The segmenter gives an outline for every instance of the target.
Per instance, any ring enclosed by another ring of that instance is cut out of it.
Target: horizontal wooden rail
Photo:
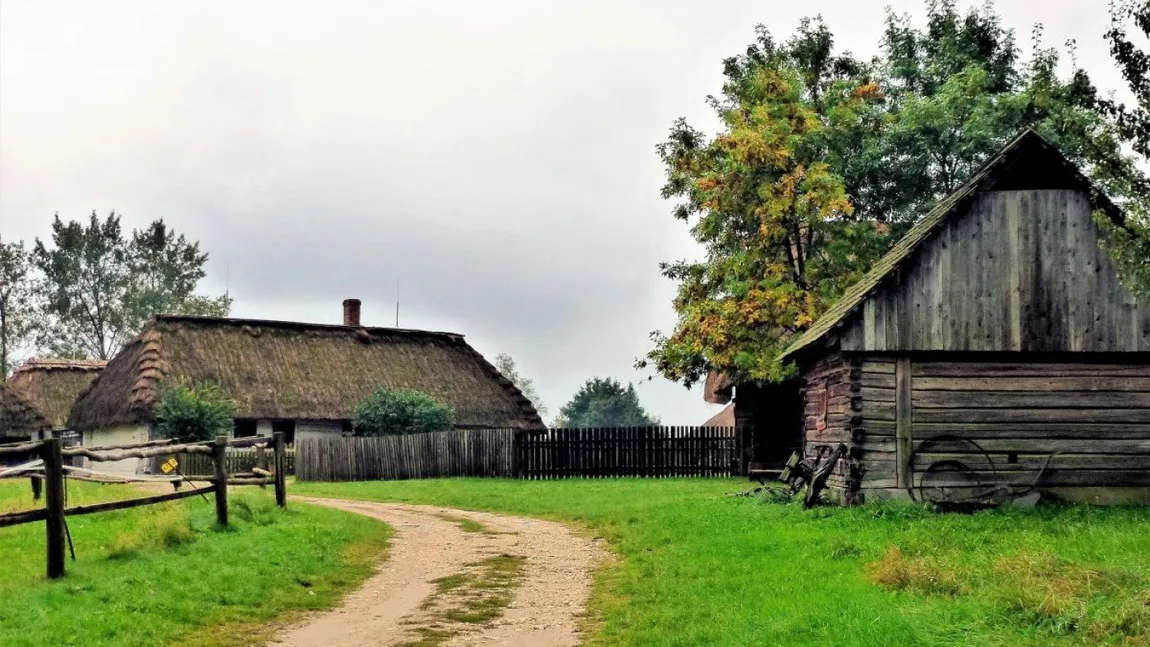
[[[41,451],[46,441],[34,441],[32,442],[20,443],[0,446],[0,456],[28,454],[34,452]]]
[[[47,510],[43,508],[38,509],[4,514],[0,515],[0,527],[11,526],[45,520],[47,517]]]
[[[256,436],[254,437],[250,437],[229,439],[227,445],[228,447],[237,448],[249,447],[262,444],[266,445],[270,447],[273,441],[272,437],[266,436]]]
[[[263,486],[276,484],[274,478],[235,478],[229,477],[228,482],[229,485],[259,485]]]
[[[120,510],[172,501],[213,492],[214,486],[206,486],[199,488],[179,491],[165,494],[146,497],[66,508],[64,512],[66,516],[77,516],[115,510]]]
[[[204,445],[172,445],[166,446],[137,449],[97,451],[82,447],[71,448],[62,451],[62,455],[71,457],[76,456],[85,457],[92,461],[103,462],[118,461],[131,458],[146,458],[178,453],[201,454],[212,455],[212,447]]]
[[[113,445],[83,447],[90,451],[107,451],[120,450],[139,449],[162,446],[168,446],[173,444],[175,440],[169,439],[162,439],[136,443]],[[67,448],[62,451],[67,455],[70,448]]]

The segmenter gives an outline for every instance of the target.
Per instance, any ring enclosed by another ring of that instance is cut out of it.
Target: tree
[[[533,380],[522,375],[518,371],[517,365],[511,356],[505,353],[501,353],[494,358],[494,365],[499,372],[516,386],[520,391],[532,404],[541,417],[546,415],[548,411],[537,391]]]
[[[119,216],[112,212],[102,221],[93,210],[86,226],[78,221],[63,222],[57,213],[52,226],[52,248],[37,238],[33,252],[34,263],[43,275],[46,319],[50,323],[40,344],[56,355],[108,359],[136,334],[150,316],[157,313],[225,315],[230,304],[228,297],[210,298],[194,294],[195,285],[203,277],[207,254],[199,251],[198,245],[170,231],[160,219],[142,231],[133,231],[130,242],[122,233]]]
[[[180,379],[164,385],[156,411],[154,429],[161,438],[170,438],[181,443],[205,441],[229,433],[232,428],[236,407],[235,401],[227,397],[217,385],[208,382],[198,384]]]
[[[588,380],[561,410],[554,426],[575,428],[586,427],[634,427],[659,425],[659,419],[649,415],[640,404],[635,389],[631,383],[624,387],[615,379],[594,377]]]
[[[708,99],[721,121],[721,131],[711,137],[678,120],[658,150],[667,171],[662,197],[679,199],[673,216],[690,224],[693,237],[706,250],[704,259],[661,264],[662,273],[677,283],[675,328],[670,334],[652,333],[653,350],[637,364],[689,385],[716,369],[737,382],[783,380],[792,370],[778,361],[779,353],[872,265],[907,228],[1022,128],[1031,126],[1058,145],[1114,198],[1136,193],[1143,174],[1123,151],[1124,135],[1100,108],[1097,92],[1083,70],[1060,78],[1058,52],[1041,45],[1041,29],[1036,27],[1031,58],[1021,61],[1012,31],[1004,29],[990,4],[960,15],[953,0],[928,1],[926,29],[915,28],[907,17],[889,13],[880,54],[868,62],[834,50],[833,37],[821,19],[804,20],[793,37],[779,45],[762,26],[747,53],[725,60],[722,95]]]
[[[1132,148],[1146,161],[1150,160],[1150,55],[1138,48],[1128,33],[1128,22],[1145,38],[1150,37],[1150,2],[1116,2],[1111,5],[1112,27],[1106,34],[1111,53],[1135,99],[1134,106],[1127,106],[1111,100],[1100,101],[1101,106],[1114,120],[1123,136],[1132,142]],[[1127,222],[1118,225],[1102,214],[1097,214],[1096,219],[1106,235],[1106,242],[1116,260],[1125,283],[1134,293],[1150,298],[1150,186],[1134,184],[1128,193],[1129,197],[1121,204]]]
[[[454,426],[454,408],[422,392],[413,390],[384,388],[376,391],[356,406],[354,412],[353,428],[357,436],[403,435],[448,430]]]
[[[34,343],[39,322],[35,300],[35,285],[31,274],[32,266],[30,254],[21,242],[5,242],[0,239],[0,380],[6,378],[17,362],[17,351],[28,348]]]

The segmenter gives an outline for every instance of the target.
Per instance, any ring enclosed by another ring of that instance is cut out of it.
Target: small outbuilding
[[[848,446],[828,485],[842,502],[853,503],[868,497],[908,497],[960,501],[1036,490],[1059,497],[1101,503],[1124,501],[1150,502],[1150,305],[1122,287],[1109,254],[1102,249],[1094,214],[1121,222],[1122,214],[1056,148],[1032,131],[1024,132],[914,226],[862,280],[786,350],[785,358],[798,363],[803,389],[805,454],[811,458],[841,443]]]
[[[99,374],[106,362],[98,360],[77,360],[58,358],[31,358],[15,370],[8,380],[9,385],[20,392],[50,423],[54,432],[66,432],[69,413],[79,394],[85,390]]]
[[[22,393],[5,383],[0,382],[0,444],[22,442],[37,438],[51,427],[50,423]]]
[[[459,334],[405,329],[363,327],[359,322],[360,301],[346,300],[343,326],[294,322],[164,315],[154,316],[141,333],[116,356],[73,406],[68,425],[83,433],[84,445],[124,444],[149,440],[156,407],[165,378],[216,383],[237,405],[233,434],[238,437],[284,432],[289,442],[307,436],[338,435],[349,432],[355,406],[379,388],[415,389],[426,393],[455,408],[456,428],[545,429],[540,416],[527,398]],[[121,465],[107,464],[119,471],[136,471],[135,461]]]

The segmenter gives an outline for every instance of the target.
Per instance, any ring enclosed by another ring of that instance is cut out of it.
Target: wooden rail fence
[[[458,430],[415,435],[362,438],[305,438],[297,441],[297,478],[302,481],[343,481],[473,476],[536,479],[622,477],[704,477],[731,476],[737,468],[734,429],[714,427],[648,427],[640,428],[556,429],[539,432],[527,432],[504,429],[480,430]]]
[[[227,473],[246,473],[258,468],[269,470],[274,458],[274,452],[263,448],[241,448],[229,447],[225,457]],[[213,458],[208,455],[193,453],[181,453],[174,455],[179,464],[179,472],[183,474],[211,474],[214,470]],[[286,477],[295,475],[295,465],[296,449],[288,448],[284,453]],[[173,455],[154,456],[150,468],[152,473],[158,472],[162,464]]]
[[[43,491],[44,508],[0,514],[0,527],[45,521],[47,540],[47,573],[49,578],[59,578],[65,574],[65,542],[67,534],[66,517],[139,507],[210,493],[214,495],[217,520],[220,525],[228,526],[227,489],[229,485],[273,485],[278,506],[286,508],[286,453],[283,433],[276,433],[271,437],[231,440],[224,436],[217,437],[214,442],[175,444],[170,441],[153,441],[117,446],[63,448],[59,438],[0,446],[0,457],[36,458],[16,467],[0,468],[0,478],[32,478],[34,500],[39,500]],[[206,455],[211,457],[212,473],[203,475],[178,475],[156,480],[170,482],[176,489],[170,493],[90,505],[65,507],[65,478],[114,484],[128,482],[139,478],[119,476],[64,464],[64,457],[81,457],[96,463],[134,458],[143,459],[174,455]],[[272,447],[271,469],[253,468],[250,473],[229,474],[227,454],[229,447],[251,446],[259,444]],[[182,484],[196,481],[210,483],[206,486],[181,489]]]

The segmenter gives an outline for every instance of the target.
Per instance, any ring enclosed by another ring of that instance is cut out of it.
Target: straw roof
[[[864,301],[890,279],[900,267],[915,257],[915,252],[951,219],[964,212],[965,208],[982,192],[994,189],[1009,189],[1011,180],[1048,185],[1052,187],[1075,186],[1088,192],[1095,206],[1117,222],[1122,222],[1122,215],[1115,205],[1103,194],[1054,146],[1033,130],[1026,129],[975,172],[967,182],[942,200],[926,215],[911,227],[906,235],[858,282],[846,290],[842,298],[834,304],[806,331],[794,339],[782,355],[782,360],[791,360],[802,351],[833,332],[861,307]]]
[[[102,361],[75,360],[51,358],[33,358],[21,365],[8,380],[8,384],[19,391],[51,424],[53,428],[65,428],[71,409],[78,395],[91,384],[106,364]]]
[[[27,436],[36,432],[50,428],[50,423],[20,392],[5,383],[0,383],[0,436]]]
[[[703,423],[702,427],[735,427],[735,404],[731,403],[726,406],[719,412]]]
[[[369,328],[270,321],[161,315],[151,320],[144,330],[117,355],[73,407],[69,422],[74,429],[83,430],[152,421],[161,381],[169,377],[216,382],[237,404],[237,418],[350,420],[356,404],[378,388],[404,388],[420,390],[456,408],[456,427],[538,429],[545,427],[535,409],[520,391],[457,334],[385,328]]]

